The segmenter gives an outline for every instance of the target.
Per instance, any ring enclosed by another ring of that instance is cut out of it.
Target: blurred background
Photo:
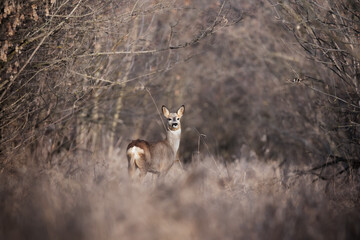
[[[359,46],[360,18],[360,4],[357,0],[318,1],[236,0],[223,1],[211,0],[179,0],[133,1],[111,0],[107,1],[87,0],[5,0],[0,3],[0,144],[1,209],[9,209],[3,220],[14,219],[12,202],[28,197],[27,188],[45,174],[50,179],[61,173],[61,182],[74,181],[81,184],[84,174],[97,183],[106,177],[112,161],[123,166],[121,174],[126,176],[126,158],[124,149],[130,140],[139,138],[154,141],[166,137],[158,109],[163,105],[174,111],[184,104],[186,109],[182,124],[182,137],[179,156],[185,167],[191,169],[193,162],[210,157],[220,164],[233,164],[240,160],[250,161],[255,160],[267,164],[274,164],[284,177],[288,168],[294,167],[311,171],[298,173],[311,175],[318,180],[328,182],[339,179],[351,187],[352,207],[358,210],[359,189],[348,183],[358,179],[360,163],[360,50]]]

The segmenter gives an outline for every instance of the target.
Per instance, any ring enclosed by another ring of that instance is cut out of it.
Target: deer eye
[[[178,117],[177,120],[180,120]]]
[[[168,117],[168,121],[171,121],[173,119],[169,118]]]

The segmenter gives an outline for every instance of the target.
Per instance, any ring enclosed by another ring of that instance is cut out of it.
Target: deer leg
[[[128,159],[128,173],[130,177],[130,179],[133,179],[136,171],[136,167],[134,159]]]
[[[139,169],[140,170],[139,179],[141,183],[143,179],[146,175],[148,170],[147,167],[145,159],[143,157],[141,158],[136,161],[136,165]]]

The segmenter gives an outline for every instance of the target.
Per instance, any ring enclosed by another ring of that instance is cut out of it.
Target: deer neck
[[[167,129],[167,134],[166,141],[168,142],[172,149],[174,153],[175,154],[176,154],[179,148],[181,136],[181,128],[178,128],[180,129],[174,131],[168,130]]]

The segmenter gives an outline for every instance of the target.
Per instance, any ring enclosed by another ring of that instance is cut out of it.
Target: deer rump
[[[148,172],[160,175],[159,174],[173,165],[175,155],[168,142],[162,141],[154,143],[150,143],[144,140],[137,139],[139,140],[134,140],[129,144],[127,148],[128,166],[130,175],[133,175],[137,167],[140,171],[140,173],[143,177]]]

